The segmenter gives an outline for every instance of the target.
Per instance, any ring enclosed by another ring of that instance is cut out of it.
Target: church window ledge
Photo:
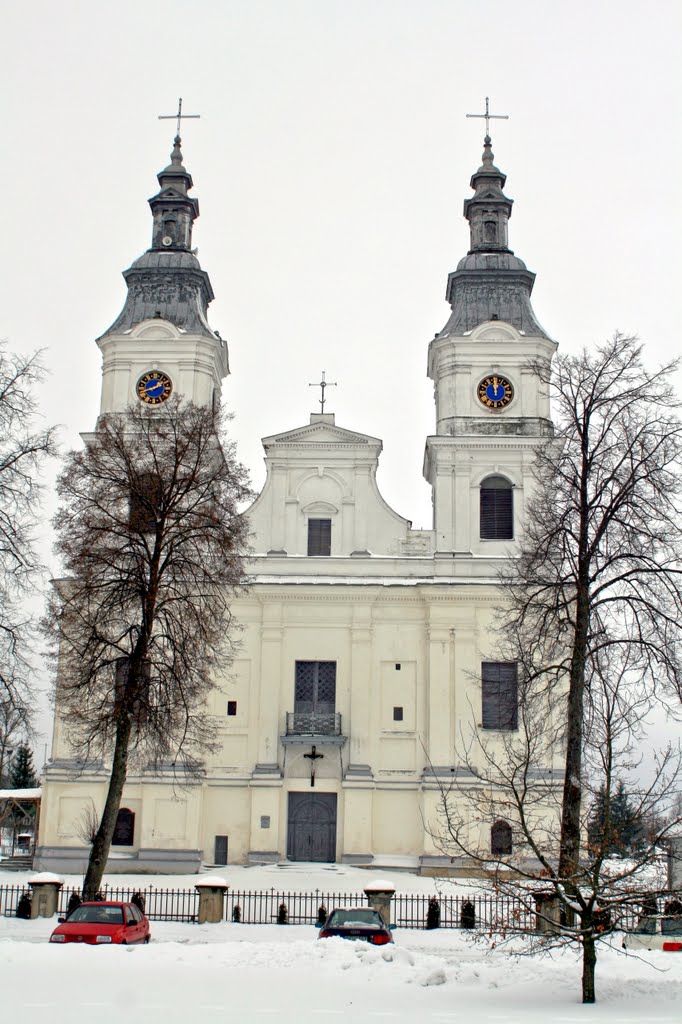
[[[280,741],[285,745],[299,743],[312,744],[321,744],[325,743],[340,746],[344,745],[347,737],[342,734],[342,715],[338,712],[327,713],[317,712],[295,712],[286,713],[286,730]]]

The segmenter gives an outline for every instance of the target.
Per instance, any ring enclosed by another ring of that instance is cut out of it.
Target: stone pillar
[[[282,603],[273,601],[264,606],[261,627],[260,678],[258,700],[258,744],[256,774],[261,773],[272,774],[279,771],[279,721],[277,696],[280,692],[282,669],[281,665],[283,632],[282,625]]]
[[[454,754],[454,739],[452,727],[452,649],[451,645],[452,635],[450,626],[432,622],[427,626],[428,652],[428,688],[427,692],[428,756],[432,769],[438,774],[437,770],[451,765]]]
[[[31,912],[31,918],[44,917],[52,917],[57,912],[58,904],[58,897],[64,881],[56,876],[52,876],[45,873],[44,877],[38,876],[28,880],[28,884],[32,891]]]
[[[537,891],[532,893],[535,901],[536,919],[536,931],[543,934],[560,934],[562,930],[561,925],[561,907],[559,899],[553,891]]]
[[[391,927],[391,901],[395,893],[395,888],[389,880],[377,879],[365,888],[364,891],[368,899],[369,905],[380,914],[384,921],[387,927]]]
[[[195,887],[199,894],[198,923],[219,923],[223,921],[225,895],[229,887],[227,882],[221,878],[215,877],[210,879],[196,883]]]
[[[344,733],[349,736],[349,755],[348,768],[351,775],[362,775],[367,778],[371,778],[371,768],[370,739],[371,735],[370,710],[370,694],[372,690],[372,606],[367,602],[358,601],[352,609],[349,719],[342,722]]]

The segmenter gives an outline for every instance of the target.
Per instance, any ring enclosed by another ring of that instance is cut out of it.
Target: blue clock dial
[[[139,399],[147,404],[153,405],[162,403],[168,399],[172,392],[172,381],[168,375],[160,371],[152,370],[142,375],[137,383],[136,390]]]
[[[506,407],[512,400],[514,394],[512,385],[507,378],[499,374],[494,373],[489,375],[480,382],[478,386],[477,392],[479,400],[489,409],[500,409]]]

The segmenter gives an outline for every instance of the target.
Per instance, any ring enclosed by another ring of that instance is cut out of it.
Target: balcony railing
[[[317,736],[340,737],[342,733],[341,713],[309,712],[293,712],[286,715],[286,736]]]

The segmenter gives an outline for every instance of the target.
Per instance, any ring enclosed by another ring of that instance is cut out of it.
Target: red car
[[[67,918],[59,918],[59,924],[50,937],[50,943],[78,942],[88,944],[121,944],[148,943],[150,939],[150,929],[148,920],[135,904],[129,902],[111,901],[82,902]]]

